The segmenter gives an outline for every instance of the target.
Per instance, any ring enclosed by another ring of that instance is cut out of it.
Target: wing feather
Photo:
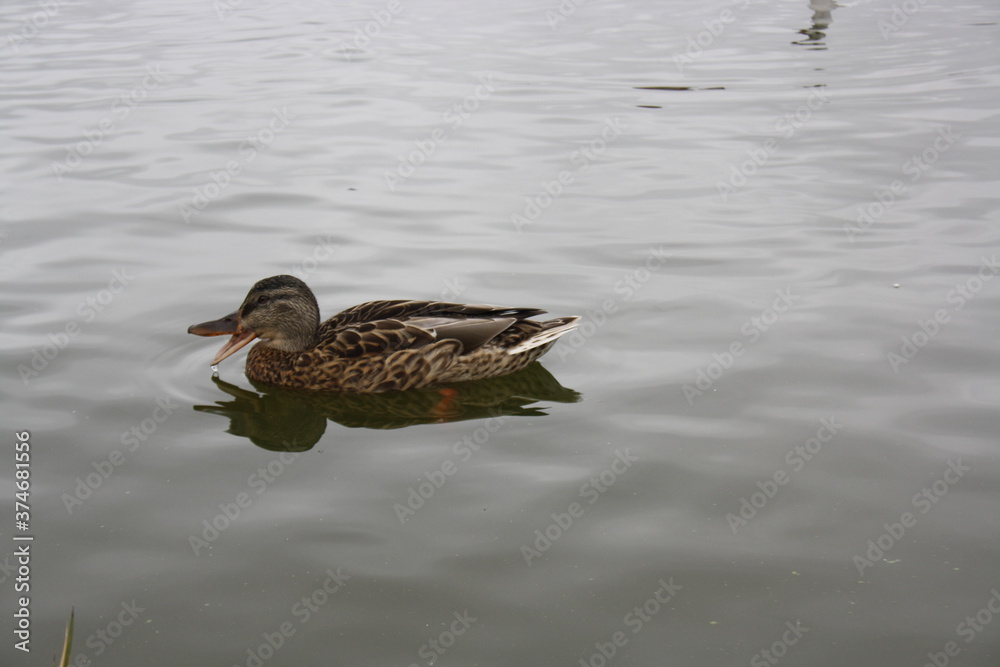
[[[410,326],[395,320],[377,320],[326,332],[322,336],[318,346],[334,356],[349,358],[356,358],[368,355],[389,354],[395,351],[418,348],[435,342],[436,338],[432,333],[418,327]]]
[[[546,311],[536,309],[426,301],[397,300],[367,302],[341,312],[321,325],[319,347],[334,357],[357,358],[369,355],[388,354],[402,350],[421,348],[442,340],[458,340],[462,345],[462,353],[467,353],[498,337],[517,323]]]
[[[445,317],[455,319],[504,317],[512,317],[523,320],[546,312],[540,309],[452,303],[445,302],[402,300],[367,302],[347,309],[329,319],[323,324],[323,328],[338,328],[346,325],[388,319],[392,319],[404,322],[409,319],[423,317]]]

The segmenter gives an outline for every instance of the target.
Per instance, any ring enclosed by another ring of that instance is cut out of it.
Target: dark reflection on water
[[[827,48],[825,43],[826,31],[833,22],[832,11],[839,6],[834,0],[812,0],[808,3],[813,12],[810,27],[799,30],[800,34],[805,35],[804,39],[793,41],[793,44],[813,47],[820,51]]]
[[[544,401],[571,403],[581,400],[580,393],[562,386],[540,363],[536,362],[519,372],[486,380],[453,384],[434,389],[376,394],[340,393],[317,393],[253,383],[258,392],[247,390],[213,377],[215,385],[234,400],[219,400],[213,406],[195,405],[193,410],[226,416],[231,420],[227,432],[248,439],[261,448],[276,451],[308,451],[325,433],[328,420],[350,428],[394,429],[421,424],[452,422],[501,416],[541,416],[547,414],[542,407],[534,404]]]
[[[685,86],[634,86],[635,89],[640,90],[669,91],[680,91],[703,90],[725,90],[724,86],[695,87]]]

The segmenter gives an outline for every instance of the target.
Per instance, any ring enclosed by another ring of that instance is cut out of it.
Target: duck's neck
[[[318,341],[319,319],[318,312],[311,317],[298,319],[288,323],[283,327],[280,335],[266,340],[265,345],[274,349],[289,353],[299,353],[315,347]]]

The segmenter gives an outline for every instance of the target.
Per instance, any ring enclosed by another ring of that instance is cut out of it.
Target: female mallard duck
[[[575,316],[542,321],[528,319],[545,310],[407,300],[373,301],[349,308],[321,324],[316,296],[302,280],[283,274],[259,281],[250,291],[238,310],[220,319],[192,326],[187,331],[200,336],[233,335],[212,361],[214,366],[256,338],[262,341],[248,352],[245,374],[253,381],[306,389],[369,392],[415,389],[442,383],[490,378],[520,370],[549,350],[556,339],[574,329],[580,318]]]

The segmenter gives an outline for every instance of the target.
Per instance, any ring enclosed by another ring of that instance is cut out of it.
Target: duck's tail
[[[542,323],[543,327],[538,333],[508,350],[507,354],[514,355],[536,348],[553,343],[558,338],[576,328],[581,317],[577,316],[570,316],[546,321]]]

